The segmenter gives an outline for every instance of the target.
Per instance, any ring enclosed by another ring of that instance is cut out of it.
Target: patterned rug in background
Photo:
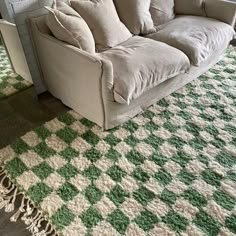
[[[3,46],[0,41],[0,99],[2,99],[21,91],[33,85],[32,84],[32,83],[24,79],[20,76],[14,73],[13,71],[6,52]]]
[[[226,57],[209,71],[190,84],[162,100],[120,127],[104,132],[96,125],[72,111],[65,114],[28,133],[9,146],[0,151],[0,160],[5,160],[1,174],[7,188],[2,187],[0,198],[0,207],[4,207],[7,212],[12,211],[16,194],[21,192],[24,196],[20,209],[12,217],[12,222],[21,217],[34,235],[46,235],[45,232],[55,232],[59,235],[69,236],[80,235],[108,236],[117,235],[140,236],[144,235],[157,236],[171,235],[192,236],[231,236],[236,235],[236,51],[232,48],[227,51]],[[39,234],[40,223],[44,218],[48,223],[46,229]]]

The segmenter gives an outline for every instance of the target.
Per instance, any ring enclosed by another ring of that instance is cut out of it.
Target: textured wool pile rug
[[[12,69],[11,64],[9,60],[6,52],[0,40],[0,99],[2,99],[21,91],[33,85],[32,84],[31,82],[24,79],[20,76],[14,73],[14,71]]]
[[[222,61],[192,83],[155,104],[144,112],[123,125],[104,133],[99,127],[72,111],[57,118],[28,133],[9,146],[0,151],[1,169],[0,207],[12,213],[11,221],[24,220],[29,230],[36,236],[53,235],[73,236],[78,235],[110,236],[117,235],[140,236],[144,235],[163,236],[167,235],[198,236],[204,235],[215,236],[228,236],[236,234],[236,50],[230,48]],[[14,202],[18,195],[23,196],[20,207],[14,210]]]

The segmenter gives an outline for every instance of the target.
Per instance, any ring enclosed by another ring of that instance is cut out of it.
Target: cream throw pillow
[[[120,20],[117,13],[114,5],[113,0],[80,0],[78,1],[72,0],[71,5],[84,19],[87,23],[93,34],[95,40],[96,46],[97,51],[103,51],[107,49],[111,48],[129,39],[132,35],[126,27]]]
[[[151,0],[150,11],[152,19],[153,19],[154,25],[156,27],[160,25],[164,24],[171,20],[175,17],[174,10],[174,0]]]
[[[121,20],[133,34],[138,35],[143,34],[147,34],[155,32],[155,30],[152,18],[149,10],[150,8],[150,4],[151,0],[114,0],[115,5],[119,16]]]
[[[62,12],[67,15],[77,16],[80,17],[80,15],[68,4],[70,4],[69,1],[63,0],[54,0],[53,3],[53,4],[52,8],[55,9],[56,9]]]
[[[175,12],[176,14],[187,15],[203,16],[207,15],[205,14],[204,5],[204,1],[202,0],[175,0]]]
[[[76,13],[78,15],[67,15],[62,12],[58,11],[57,9],[53,9],[46,7],[49,11],[49,13],[47,17],[47,24],[53,35],[58,39],[76,47],[81,48],[81,49],[90,53],[95,54],[95,44],[93,36],[88,26],[84,20]]]

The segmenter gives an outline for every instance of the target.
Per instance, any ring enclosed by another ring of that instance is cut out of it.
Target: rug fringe
[[[37,208],[33,204],[30,199],[27,198],[23,193],[18,191],[18,189],[15,184],[11,182],[4,169],[0,167],[0,209],[4,209],[8,213],[15,211],[15,203],[17,196],[22,195],[21,205],[15,213],[11,216],[10,221],[15,223],[19,218],[27,225],[27,229],[31,232],[33,236],[49,236],[47,235],[55,236],[59,235],[54,228]],[[43,230],[42,228],[41,230],[43,221],[47,222]]]

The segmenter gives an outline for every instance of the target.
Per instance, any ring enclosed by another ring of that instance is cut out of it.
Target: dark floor
[[[47,93],[40,95],[40,98],[37,97],[33,87],[30,88],[8,98],[0,101],[0,148],[1,148],[11,143],[18,137],[24,135],[27,131],[31,130],[36,127],[43,123],[52,119],[62,113],[66,112],[68,109],[58,100],[53,97]]]
[[[10,97],[4,100],[0,100],[0,149],[5,146],[13,142],[16,138],[21,136],[41,124],[54,118],[60,114],[65,113],[68,109],[59,101],[47,93],[41,95],[38,99],[32,86],[31,88]],[[0,210],[0,236],[25,236],[32,235],[27,231],[23,222],[19,221],[16,223],[11,223],[10,218],[14,213],[7,214],[2,210]]]

